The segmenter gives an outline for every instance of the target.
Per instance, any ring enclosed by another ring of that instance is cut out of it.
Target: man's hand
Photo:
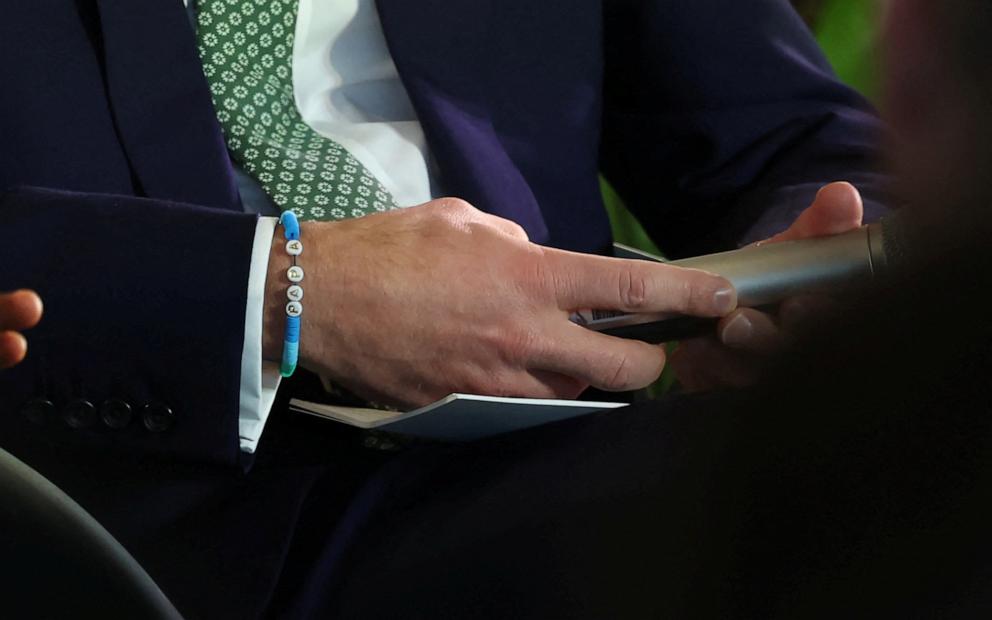
[[[819,297],[799,297],[782,302],[776,317],[748,308],[740,308],[722,319],[718,324],[717,337],[695,339],[681,343],[670,361],[683,387],[688,391],[701,391],[726,387],[742,387],[752,383],[757,379],[766,358],[783,347],[788,341],[790,335],[808,323],[811,317],[822,315],[831,305],[830,300]],[[859,192],[850,183],[838,182],[823,187],[817,195],[812,205],[801,214],[789,229],[761,243],[772,243],[842,233],[862,225],[863,205]]]
[[[40,298],[34,293],[30,291],[16,291],[18,292],[0,294],[0,369],[8,368],[20,362],[25,357],[27,350],[27,341],[19,331],[30,328],[37,324],[41,317],[42,311],[42,304]]]
[[[305,251],[299,261],[305,270],[301,344],[301,364],[372,401],[409,407],[427,403],[454,392],[525,397],[575,397],[588,386],[617,391],[641,388],[656,380],[666,362],[662,347],[601,335],[568,321],[572,310],[598,308],[638,312],[670,311],[705,317],[722,317],[736,308],[736,294],[728,280],[703,272],[650,263],[577,254],[533,245],[517,224],[479,211],[457,199],[439,199],[418,207],[334,223],[305,223],[302,235]],[[275,239],[270,260],[264,348],[267,359],[278,359],[282,351],[287,260],[283,240]]]

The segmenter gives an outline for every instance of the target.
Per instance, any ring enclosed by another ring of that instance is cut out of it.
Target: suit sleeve
[[[69,453],[76,450],[142,454],[142,458],[236,464],[239,457],[238,423],[241,362],[250,260],[256,225],[256,216],[149,199],[19,188],[0,194],[0,290],[32,288],[41,293],[46,313],[40,325],[29,333],[29,355],[23,364],[0,374],[0,444],[15,450],[44,446]]]
[[[809,31],[786,0],[722,1],[607,0],[605,7],[606,60],[604,126],[601,156],[602,170],[663,250],[673,258],[726,249],[764,238],[787,227],[811,201],[822,183],[848,179],[861,190],[866,200],[867,219],[875,219],[883,213],[885,178],[878,170],[878,147],[884,130],[873,109],[862,97],[839,82]]]

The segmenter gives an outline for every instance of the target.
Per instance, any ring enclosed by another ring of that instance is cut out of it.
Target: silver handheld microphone
[[[896,243],[891,237],[896,228],[889,219],[838,235],[811,239],[755,245],[736,250],[675,261],[669,264],[681,267],[700,269],[726,277],[736,287],[739,305],[745,307],[760,307],[776,304],[790,297],[813,293],[835,293],[854,286],[864,285],[890,269]],[[659,313],[628,314],[611,312],[584,312],[573,315],[573,320],[591,329],[611,335],[658,343],[705,334],[713,329],[714,320]]]

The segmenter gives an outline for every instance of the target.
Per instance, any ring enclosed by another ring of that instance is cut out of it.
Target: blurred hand
[[[688,391],[702,391],[730,387],[745,387],[757,379],[768,357],[783,348],[792,336],[813,320],[829,314],[835,303],[828,298],[807,296],[790,299],[782,303],[776,317],[747,307],[738,309],[719,321],[716,337],[694,339],[682,342],[672,357],[671,363],[683,388]],[[805,210],[787,230],[761,243],[772,243],[842,233],[862,225],[863,203],[859,192],[849,183],[840,182],[827,185],[820,190],[811,206]]]
[[[19,331],[32,327],[38,323],[42,314],[42,304],[40,298],[34,293],[30,291],[19,291],[11,293],[0,293],[0,369],[8,368],[18,363],[25,357],[27,350],[27,341]]]
[[[671,311],[706,317],[724,316],[736,307],[736,294],[728,280],[697,270],[559,251],[530,243],[521,226],[482,212],[458,199],[439,199],[420,206],[333,223],[304,222],[302,234],[305,251],[299,261],[306,271],[300,358],[303,366],[371,401],[408,407],[422,405],[454,392],[538,398],[573,398],[590,385],[607,390],[630,390],[650,385],[659,375],[666,361],[663,347],[598,334],[569,321],[570,312],[591,307],[643,312]],[[264,350],[268,360],[281,356],[286,280],[285,240],[275,239],[270,257]]]

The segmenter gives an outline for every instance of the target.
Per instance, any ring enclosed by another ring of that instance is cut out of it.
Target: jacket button
[[[153,402],[144,406],[142,413],[142,421],[146,429],[152,432],[159,433],[169,430],[175,424],[175,413],[167,406],[158,402]]]
[[[70,428],[77,429],[82,429],[90,427],[96,422],[97,416],[97,411],[95,406],[89,401],[82,399],[77,399],[67,404],[62,412],[63,419]]]
[[[120,399],[108,399],[101,404],[100,409],[100,416],[104,424],[108,427],[112,429],[118,430],[126,428],[130,423],[132,419],[132,407],[126,402]]]
[[[52,401],[42,398],[38,398],[27,401],[21,406],[21,414],[30,422],[40,425],[45,423],[48,419],[54,415],[56,408]]]

